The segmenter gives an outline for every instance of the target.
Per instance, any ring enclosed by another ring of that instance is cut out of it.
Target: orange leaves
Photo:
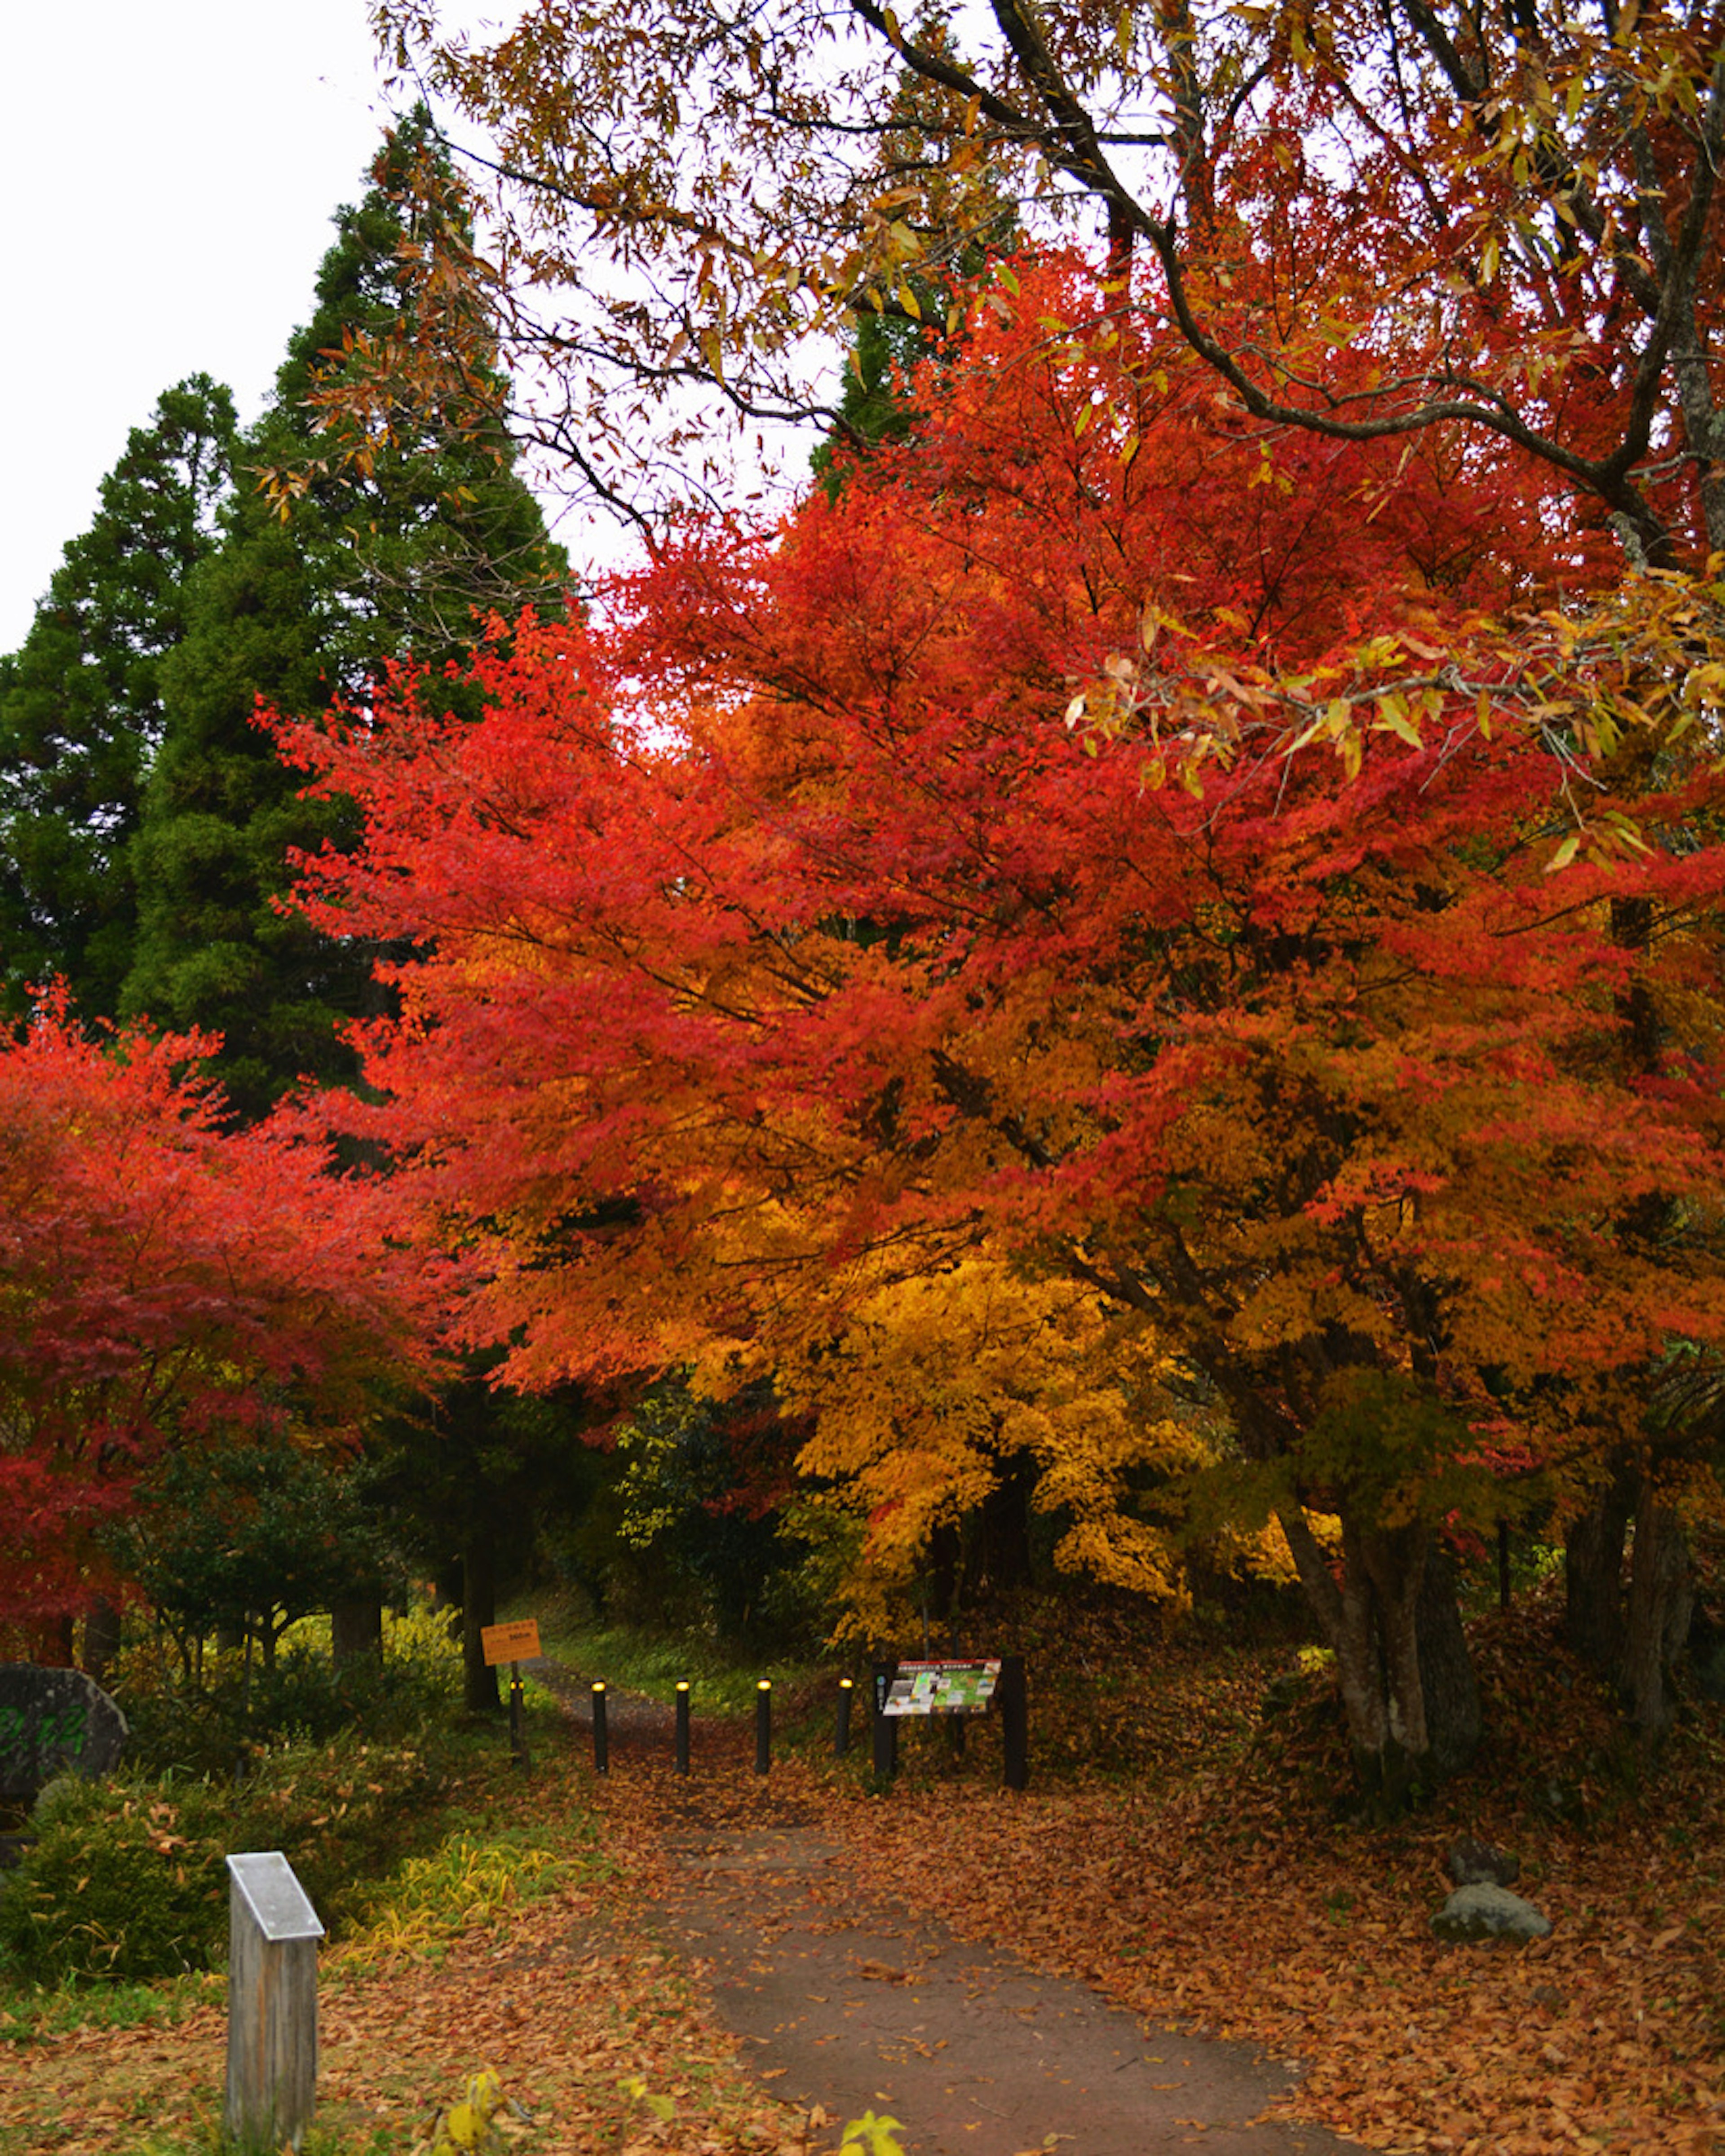
[[[298,751],[366,812],[364,850],[315,865],[321,918],[424,953],[398,973],[408,1016],[372,1032],[370,1070],[423,1219],[476,1258],[468,1334],[508,1346],[518,1383],[737,1356],[816,1418],[809,1471],[845,1480],[889,1587],[937,1525],[985,1494],[1004,1456],[1030,1456],[1075,1560],[1159,1589],[1169,1578],[1137,1484],[1167,1484],[1197,1456],[1166,1399],[1171,1371],[1224,1430],[1245,1530],[1299,1489],[1361,1530],[1491,1519],[1586,1471],[1576,1432],[1628,1427],[1636,1373],[1675,1336],[1725,1348],[1725,1259],[1708,1224],[1722,1173],[1719,773],[1701,751],[1712,706],[1669,686],[1720,639],[1717,603],[1698,588],[1654,578],[1614,603],[1506,630],[1484,603],[1542,595],[1549,520],[1512,479],[1440,444],[1276,443],[1279,485],[1245,484],[1263,453],[1177,350],[1127,349],[1106,291],[1072,262],[1026,259],[1013,321],[981,322],[925,385],[926,423],[802,506],[770,547],[696,529],[625,588],[605,634],[526,624],[480,665],[488,715],[459,725],[402,683],[349,735]],[[1134,407],[1129,466],[1070,424],[1096,388]],[[1105,685],[1119,737],[1061,725],[1074,683]],[[1546,875],[1584,798],[1589,828],[1623,839]],[[1151,754],[1203,769],[1200,793],[1146,782]],[[1639,672],[1649,725],[1598,716]],[[1674,1240],[1640,1233],[1636,1208],[1671,1207]]]

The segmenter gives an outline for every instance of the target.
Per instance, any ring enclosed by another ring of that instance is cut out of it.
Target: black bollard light
[[[675,1688],[675,1771],[681,1775],[687,1775],[690,1770],[691,1686],[687,1681],[679,1681]]]
[[[850,1748],[851,1714],[854,1690],[854,1681],[847,1676],[839,1681],[834,1745],[835,1756],[844,1758]]]
[[[606,1712],[606,1686],[603,1681],[594,1682],[592,1687],[592,1719],[594,1771],[603,1775],[608,1772],[608,1747]]]
[[[756,1749],[755,1772],[764,1776],[769,1773],[771,1763],[771,1681],[764,1679],[757,1682],[756,1721]]]
[[[526,1741],[524,1725],[524,1690],[518,1664],[511,1663],[511,1667],[509,1713],[512,1762],[516,1768],[524,1772],[528,1771],[531,1764]]]

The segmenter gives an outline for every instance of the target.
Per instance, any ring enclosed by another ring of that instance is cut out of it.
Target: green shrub
[[[71,1976],[140,1979],[210,1965],[224,1939],[227,1912],[226,1879],[208,1833],[206,1786],[148,1782],[132,1777],[90,1783],[68,1777],[44,1791],[31,1823],[39,1838],[20,1866],[0,1882],[0,1946],[28,1976],[51,1984]]]
[[[132,1771],[94,1783],[66,1777],[44,1791],[30,1823],[38,1840],[21,1866],[0,1881],[0,1948],[26,1976],[52,1984],[69,1977],[141,1979],[217,1965],[225,1957],[229,1901],[225,1855],[245,1850],[281,1850],[332,1933],[369,1886],[424,1838],[439,1780],[420,1750],[364,1743],[351,1736],[324,1746],[283,1746],[259,1755],[244,1785],[173,1774],[154,1779]]]
[[[398,1618],[385,1613],[383,1661],[360,1660],[336,1668],[329,1656],[327,1618],[301,1620],[285,1635],[272,1670],[235,1649],[202,1653],[194,1678],[167,1643],[151,1637],[130,1644],[122,1654],[110,1687],[127,1716],[132,1733],[130,1758],[162,1772],[172,1768],[219,1776],[260,1743],[321,1743],[362,1727],[374,1738],[403,1743],[414,1739],[460,1696],[461,1650],[449,1636],[446,1619],[421,1609]]]

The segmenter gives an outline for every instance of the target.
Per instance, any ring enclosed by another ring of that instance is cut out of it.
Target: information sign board
[[[536,1620],[523,1620],[483,1628],[480,1635],[485,1662],[487,1666],[538,1657],[541,1651]]]
[[[880,1709],[884,1716],[899,1717],[937,1715],[980,1715],[987,1712],[1002,1670],[999,1658],[974,1661],[899,1661]]]

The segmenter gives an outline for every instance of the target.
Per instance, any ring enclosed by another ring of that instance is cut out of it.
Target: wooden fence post
[[[314,2112],[317,2056],[316,1943],[325,1931],[291,1868],[280,1851],[230,1855],[230,1953],[225,2129],[244,2148],[279,2150],[285,2144],[297,2148]]]

